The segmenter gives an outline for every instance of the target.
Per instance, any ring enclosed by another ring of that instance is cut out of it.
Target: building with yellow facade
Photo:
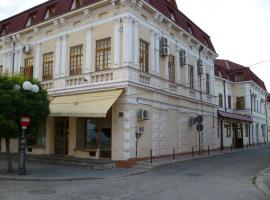
[[[178,154],[194,151],[209,147],[213,149],[219,148],[220,142],[218,131],[214,62],[217,55],[208,35],[179,10],[174,0],[69,0],[51,0],[4,20],[0,22],[0,68],[2,72],[19,73],[24,76],[41,81],[42,87],[48,91],[51,99],[51,112],[46,122],[42,123],[36,135],[28,138],[27,154],[49,155],[53,154],[95,159],[128,160],[136,157],[141,158],[147,158],[151,155],[158,157],[172,154],[173,150]],[[196,128],[196,116],[203,116],[204,129],[199,133]],[[17,141],[13,140],[13,151],[17,150]]]

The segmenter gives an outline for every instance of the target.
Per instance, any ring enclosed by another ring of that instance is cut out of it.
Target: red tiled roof
[[[8,33],[14,33],[24,29],[31,13],[37,13],[36,24],[44,21],[44,18],[46,14],[47,8],[54,4],[55,6],[55,10],[56,16],[59,16],[69,12],[72,6],[73,0],[50,0],[43,3],[23,12],[2,21],[0,21],[0,31],[2,32],[3,27],[8,24]],[[189,33],[189,28],[190,26],[193,32],[193,36],[197,39],[202,43],[207,45],[211,50],[215,52],[215,49],[213,45],[209,36],[194,23],[181,12],[178,9],[175,0],[170,0],[170,3],[166,0],[148,0],[147,2],[164,15],[170,19],[172,13],[176,21],[176,24]],[[82,6],[87,6],[98,2],[102,0],[82,0]]]
[[[187,32],[189,33],[189,27],[191,27],[193,34],[193,36],[197,39],[202,43],[205,44],[207,43],[207,46],[212,50],[215,52],[216,52],[214,47],[212,43],[209,35],[208,35],[194,23],[177,8],[165,0],[148,0],[148,4],[149,3],[156,9],[167,17],[171,19],[171,14],[173,14],[176,21],[177,26],[178,25]]]
[[[219,77],[221,72],[222,77],[220,77],[231,81],[235,81],[235,75],[239,73],[242,73],[243,75],[243,81],[253,81],[262,88],[267,91],[266,87],[263,81],[249,68],[238,64],[228,60],[217,59],[216,61],[215,59],[215,75]]]
[[[270,102],[270,92],[267,97],[267,102]]]
[[[218,111],[218,116],[223,118],[232,119],[243,121],[249,122],[253,122],[252,118],[251,117],[236,113],[231,113],[222,111]]]

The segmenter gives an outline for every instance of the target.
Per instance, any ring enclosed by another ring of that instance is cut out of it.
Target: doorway
[[[55,118],[55,154],[60,155],[68,155],[68,147],[69,141],[68,143],[69,133],[69,118]]]
[[[243,144],[243,129],[242,124],[238,124],[237,123],[233,124],[233,144],[234,148],[239,149],[239,148],[243,148],[244,147]]]

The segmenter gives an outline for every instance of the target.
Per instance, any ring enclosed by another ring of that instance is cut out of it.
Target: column
[[[150,30],[150,71],[153,75],[154,74],[156,73],[155,58],[155,52],[156,54],[155,49],[155,32],[152,30]]]
[[[12,51],[8,51],[10,52],[7,52],[7,57],[6,60],[7,58],[6,65],[6,71],[11,72],[12,64]]]
[[[55,78],[59,78],[60,74],[60,67],[61,51],[61,38],[59,38],[61,37],[57,38],[56,44],[55,63],[55,69],[54,76]]]
[[[131,64],[133,59],[132,60],[133,46],[133,37],[132,39],[133,33],[133,19],[130,17],[124,17],[123,20],[123,57],[122,64],[125,65],[129,65]]]
[[[158,33],[156,33],[155,36],[155,67],[157,75],[161,74],[160,73],[160,38]]]
[[[202,79],[202,91],[205,92],[206,92],[206,66],[202,66],[202,77],[201,75]]]
[[[250,89],[249,84],[245,84],[245,88],[244,86],[245,92],[245,99],[244,97],[245,101],[245,109],[250,110],[251,110],[251,99],[250,94],[251,96],[250,91]]]
[[[139,25],[137,21],[134,21],[134,60],[135,68],[140,69],[139,62],[139,50],[140,52],[139,47]]]
[[[61,47],[61,63],[58,63],[61,65],[60,70],[60,77],[64,77],[68,75],[68,68],[66,64],[67,54],[67,37],[69,37],[65,34],[66,35],[63,35],[61,39],[62,39],[62,43],[60,49]]]
[[[21,68],[24,64],[23,59],[23,48],[21,47],[18,51],[18,56],[17,69],[17,73],[20,73],[20,66]]]
[[[199,82],[198,77],[198,71],[197,58],[196,59],[196,60],[194,68],[194,89],[199,89],[199,86],[198,88],[199,84],[198,80]]]
[[[180,83],[180,55],[179,57],[180,52],[180,48],[178,47],[177,47],[175,64],[175,73],[176,83]]]
[[[114,28],[114,66],[115,68],[120,66],[120,48],[121,44],[120,35],[120,28],[121,24],[120,23],[120,19],[116,19],[115,21]]]
[[[214,96],[216,96],[216,91],[215,78],[214,65],[211,65],[210,68],[210,94]]]
[[[37,43],[35,47],[35,62],[33,71],[34,77],[35,79],[39,80],[43,79],[41,77],[41,73],[39,72],[43,72],[42,71],[40,63],[41,45],[40,43]]]
[[[19,50],[15,50],[14,66],[14,73],[17,74],[18,72],[19,66],[18,68],[19,56]]]
[[[86,48],[85,53],[85,67],[84,71],[85,73],[89,73],[91,70],[92,53],[92,29],[93,31],[92,25],[91,27],[87,29],[86,34],[86,45],[85,50]]]

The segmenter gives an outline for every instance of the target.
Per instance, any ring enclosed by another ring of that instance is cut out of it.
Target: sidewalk
[[[36,181],[67,181],[84,180],[107,179],[120,177],[124,177],[137,175],[146,173],[153,169],[188,161],[199,159],[203,159],[211,157],[220,156],[227,154],[244,151],[247,149],[236,150],[238,151],[227,149],[229,150],[210,152],[210,155],[206,152],[200,155],[194,153],[194,156],[190,155],[185,155],[175,156],[175,159],[173,161],[173,156],[165,158],[157,159],[153,159],[151,164],[151,160],[139,161],[137,165],[131,168],[127,169],[118,169],[96,170],[92,170],[60,165],[52,165],[40,164],[28,162],[26,163],[27,175],[23,176],[18,176],[18,173],[15,171],[15,173],[10,175],[4,173],[6,168],[6,162],[4,159],[0,159],[0,180],[9,180]],[[16,171],[18,166],[17,162],[13,162],[13,166]],[[270,187],[270,168],[269,171],[269,181],[267,182]]]
[[[136,166],[132,167],[138,169],[144,169],[149,170],[155,168],[164,167],[164,166],[176,164],[180,162],[185,162],[198,159],[202,159],[211,157],[220,156],[225,154],[229,154],[243,151],[267,147],[268,146],[264,145],[261,147],[256,146],[254,147],[250,146],[249,148],[245,147],[244,149],[240,149],[234,150],[228,149],[221,151],[220,150],[214,151],[210,151],[209,154],[209,156],[207,150],[205,152],[200,155],[196,152],[192,157],[192,154],[181,155],[175,156],[174,160],[172,154],[170,157],[153,159],[152,162],[149,160],[139,161]]]
[[[259,173],[255,180],[255,185],[256,183],[257,188],[265,194],[269,196],[270,199],[270,167],[264,170]]]

